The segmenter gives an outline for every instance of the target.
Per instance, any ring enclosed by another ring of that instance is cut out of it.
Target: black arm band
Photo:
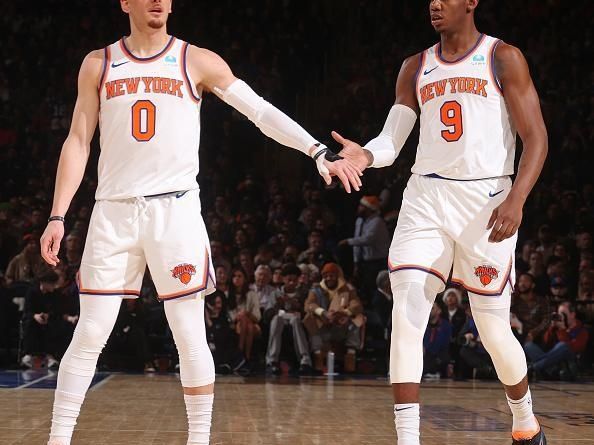
[[[62,216],[51,216],[48,218],[48,222],[55,221],[59,221],[64,222],[65,220],[66,219]]]

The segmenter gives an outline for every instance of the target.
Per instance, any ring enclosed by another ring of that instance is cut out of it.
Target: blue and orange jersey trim
[[[482,296],[497,297],[501,296],[508,282],[513,290],[513,284],[511,280],[511,274],[513,263],[511,258],[504,278],[500,287],[495,291],[486,291],[472,287],[468,285],[461,279],[452,278],[452,282],[466,289],[468,292]]]
[[[140,290],[123,289],[117,290],[109,290],[89,289],[84,287],[79,271],[77,274],[77,282],[80,294],[83,295],[109,296],[138,297],[140,296]]]
[[[454,65],[462,62],[468,58],[479,46],[483,41],[485,37],[485,33],[481,33],[475,44],[463,55],[457,59],[453,61],[448,61],[443,58],[442,53],[441,42],[437,43],[435,52],[436,60],[440,63],[446,65]]]
[[[189,46],[189,42],[184,42],[182,47],[181,56],[182,61],[181,66],[182,74],[184,79],[186,83],[187,89],[190,95],[194,102],[200,103],[201,97],[194,92],[194,87],[193,83],[190,79],[187,69],[187,54]]]
[[[98,90],[99,95],[101,95],[102,90],[109,71],[111,59],[111,52],[110,47],[109,45],[104,48],[104,57],[102,71],[99,81]]]
[[[173,293],[169,294],[159,294],[158,297],[159,301],[163,301],[175,299],[185,297],[205,290],[208,286],[208,280],[212,279],[210,273],[210,259],[208,249],[205,249],[204,272],[202,278],[201,284],[198,286],[178,292]]]
[[[495,52],[497,47],[501,41],[500,39],[495,40],[490,49],[489,62],[491,77],[493,83],[497,89],[500,94],[503,95],[503,88],[497,76],[495,66]]]
[[[388,266],[390,273],[406,270],[416,270],[427,273],[436,277],[441,280],[445,285],[447,281],[442,273],[432,268],[414,264],[410,264],[394,265],[388,259]]]
[[[176,39],[174,36],[171,36],[168,42],[164,48],[158,53],[152,56],[144,58],[136,56],[127,48],[125,41],[125,37],[121,38],[119,43],[122,51],[125,56],[129,59],[134,62],[141,63],[150,63],[156,61],[169,51]]]

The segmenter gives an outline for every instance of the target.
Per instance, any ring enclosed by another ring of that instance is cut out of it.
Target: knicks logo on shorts
[[[172,277],[178,279],[185,285],[187,285],[191,281],[191,277],[196,274],[196,270],[195,266],[190,264],[185,263],[174,267],[171,271],[172,273]]]
[[[498,278],[499,274],[498,270],[491,266],[487,265],[484,265],[476,267],[474,272],[475,276],[479,277],[480,282],[485,287],[490,284],[493,280]]]

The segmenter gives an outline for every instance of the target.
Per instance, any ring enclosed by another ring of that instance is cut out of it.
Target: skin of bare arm
[[[51,216],[65,216],[73,197],[77,190],[82,180],[90,152],[90,144],[98,122],[99,104],[98,86],[103,64],[103,52],[98,49],[88,54],[83,61],[78,75],[78,94],[72,118],[70,130],[62,148],[58,165],[52,210]],[[59,263],[58,254],[61,241],[64,235],[64,226],[62,221],[50,221],[47,226],[40,240],[42,257],[50,265],[55,266]]]
[[[495,56],[495,70],[502,85],[507,106],[511,119],[523,143],[523,150],[514,184],[506,200],[494,210],[487,227],[490,231],[489,242],[499,242],[514,235],[520,226],[522,219],[522,208],[529,194],[541,173],[548,151],[548,137],[540,106],[539,98],[531,78],[527,62],[519,49],[501,42],[496,49]]]

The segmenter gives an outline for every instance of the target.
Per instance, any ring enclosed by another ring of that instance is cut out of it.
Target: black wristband
[[[51,216],[48,218],[48,222],[55,221],[60,221],[64,223],[65,219],[63,216]]]

